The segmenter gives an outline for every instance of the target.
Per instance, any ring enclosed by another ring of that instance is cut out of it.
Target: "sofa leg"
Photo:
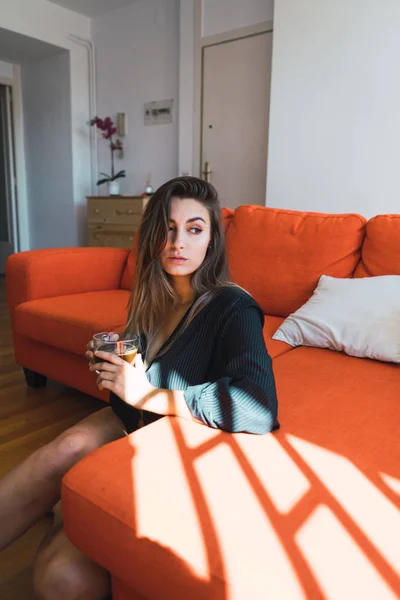
[[[46,386],[47,381],[47,377],[29,369],[25,368],[23,368],[24,373],[27,385],[33,388],[37,388]]]

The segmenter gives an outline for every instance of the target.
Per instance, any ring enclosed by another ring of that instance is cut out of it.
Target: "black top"
[[[188,311],[170,337],[160,349],[146,373],[151,384],[156,387],[173,390],[183,390],[185,399],[193,415],[209,426],[231,432],[245,432],[263,434],[279,426],[277,419],[277,399],[271,359],[267,352],[263,336],[264,315],[262,309],[248,293],[237,287],[222,288],[216,296],[193,320],[182,334],[177,336],[188,316]],[[112,407],[125,424],[128,432],[136,429],[139,412],[127,405],[112,394],[110,400]],[[165,354],[159,353],[176,338]],[[147,422],[154,420],[160,415],[152,417],[148,414]],[[146,350],[144,341],[143,358]]]

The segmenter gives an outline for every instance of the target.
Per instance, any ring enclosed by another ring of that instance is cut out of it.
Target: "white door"
[[[12,110],[11,90],[10,86],[0,84],[0,89],[0,274],[4,274],[5,270],[5,264],[7,257],[17,250],[18,243],[17,236],[16,195],[15,184],[15,175],[14,156],[13,133]]]
[[[269,117],[272,46],[272,31],[205,47],[203,57],[203,85],[201,159],[202,163],[201,172],[211,170],[209,180],[216,187],[223,205],[234,208],[242,204],[252,204],[265,205]]]

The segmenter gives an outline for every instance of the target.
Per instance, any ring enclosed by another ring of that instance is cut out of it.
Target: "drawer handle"
[[[133,209],[128,209],[125,211],[121,211],[117,209],[116,210],[116,214],[120,216],[125,215],[132,215],[134,213]]]
[[[100,209],[96,208],[97,209],[93,209],[94,214],[100,214]]]

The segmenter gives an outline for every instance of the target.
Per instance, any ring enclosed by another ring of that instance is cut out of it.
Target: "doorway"
[[[8,257],[18,250],[18,235],[16,201],[16,186],[15,163],[14,136],[12,94],[12,89],[10,85],[0,84],[0,274],[5,274],[5,264]]]
[[[266,187],[272,48],[272,30],[264,32],[203,47],[202,68],[201,144],[200,155],[202,176],[210,181],[218,190],[222,205],[233,209],[242,204],[251,204],[266,205]]]

